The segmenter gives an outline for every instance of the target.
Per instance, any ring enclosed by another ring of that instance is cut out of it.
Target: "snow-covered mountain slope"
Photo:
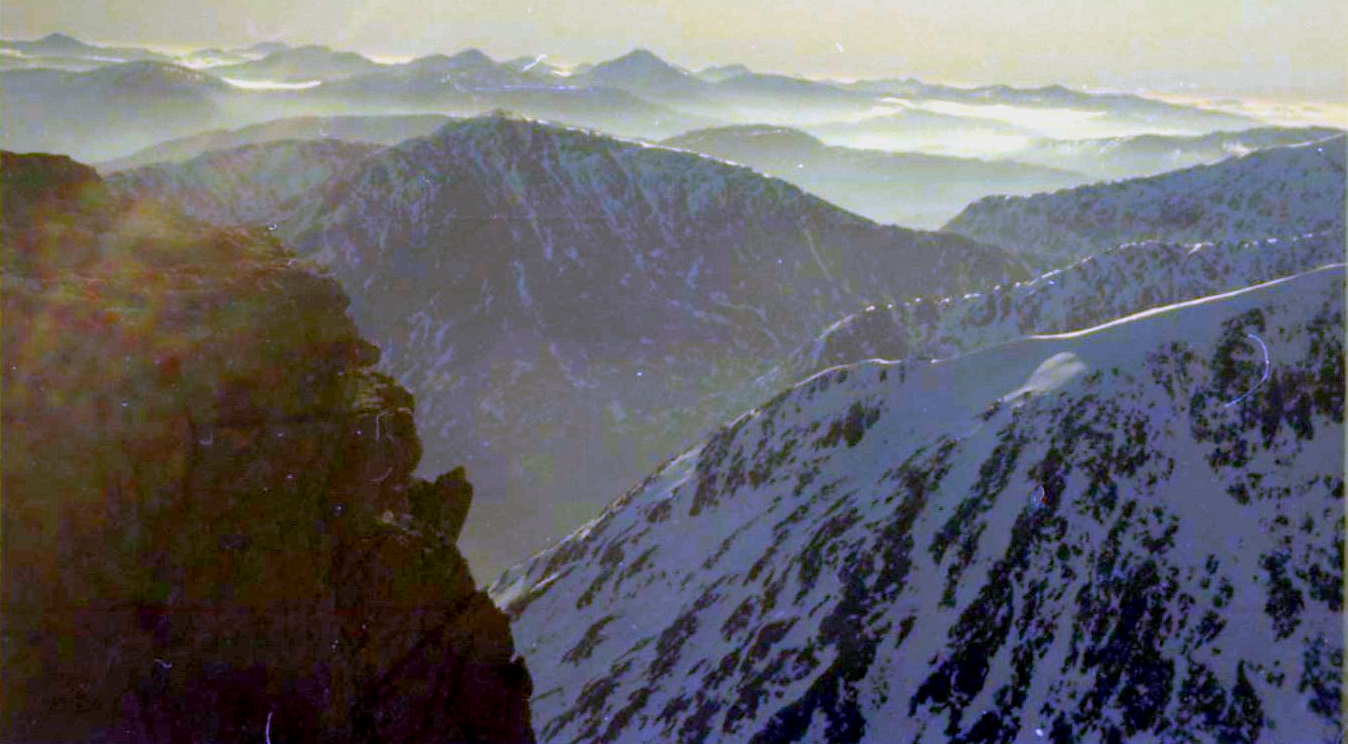
[[[293,237],[299,250],[331,267],[353,298],[353,316],[384,348],[385,368],[416,394],[427,469],[466,461],[482,492],[462,543],[475,565],[501,568],[595,514],[604,502],[713,425],[751,403],[745,385],[801,342],[852,308],[933,291],[962,293],[1029,276],[1003,252],[956,236],[881,226],[843,211],[780,180],[705,157],[499,115],[451,123],[435,134],[381,151],[314,195],[293,218],[276,220],[280,233]]]
[[[792,183],[856,213],[878,221],[928,229],[939,228],[970,202],[988,194],[1027,194],[1084,183],[1089,177],[1048,167],[1003,160],[992,161],[915,153],[903,153],[833,147],[797,129],[766,125],[742,125],[693,131],[661,141],[661,145],[698,152],[749,166]]]
[[[922,298],[889,305],[872,306],[838,320],[811,343],[793,352],[785,365],[757,381],[766,394],[826,368],[865,359],[931,359],[952,357],[1031,334],[1056,333],[1090,326],[1152,308],[1207,296],[1285,277],[1343,261],[1345,254],[1344,233],[1339,230],[1278,239],[1198,244],[1148,242],[1123,245],[1092,256],[1028,282],[997,287],[990,291],[951,298]]]
[[[1326,139],[1344,133],[1329,127],[1265,127],[1261,128],[1187,136],[1147,135],[1080,140],[1040,140],[1008,155],[1017,160],[1090,173],[1096,177],[1113,179],[1143,177],[1194,166],[1214,163],[1266,148],[1299,144]]]
[[[321,139],[306,141],[282,141],[211,152],[182,163],[153,165],[117,173],[106,179],[113,192],[123,196],[172,202],[186,214],[218,224],[276,228],[274,221],[284,218],[314,188],[344,174],[357,164],[382,148],[377,145]]]
[[[1343,478],[1343,270],[1341,265],[1056,336],[1032,337],[939,363],[866,362],[821,373],[729,423],[699,446],[668,463],[566,540],[509,571],[489,591],[508,612],[534,678],[533,719],[544,742],[1185,742],[1333,742],[1340,736]]]
[[[319,116],[288,117],[233,129],[216,130],[162,142],[125,157],[97,164],[97,169],[104,174],[155,164],[181,162],[195,158],[208,152],[283,140],[339,139],[349,142],[392,145],[405,140],[430,134],[449,121],[449,117],[439,114],[415,115]]]
[[[1343,229],[1345,194],[1345,138],[1341,136],[1303,145],[1267,149],[1219,163],[1140,179],[1084,187],[1026,197],[987,197],[969,206],[942,229],[985,241],[1005,244],[1027,260],[1045,268],[1066,264],[1112,246],[1139,240],[1194,242],[1274,237]]]

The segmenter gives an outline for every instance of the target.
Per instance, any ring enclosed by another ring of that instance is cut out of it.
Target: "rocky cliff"
[[[411,477],[420,457],[411,394],[373,368],[380,352],[357,335],[338,284],[292,256],[265,233],[217,229],[167,212],[153,202],[120,199],[90,169],[63,157],[3,154],[3,510],[3,713],[0,736],[4,741],[249,742],[530,742],[529,676],[514,650],[507,619],[476,587],[454,541],[472,492],[460,470],[428,483]]]

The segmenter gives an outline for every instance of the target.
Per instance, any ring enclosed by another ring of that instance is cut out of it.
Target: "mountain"
[[[780,75],[749,72],[721,77],[714,82],[670,64],[647,50],[637,49],[621,57],[601,63],[568,79],[570,84],[616,88],[648,100],[701,116],[742,123],[769,121],[781,123],[818,123],[842,117],[862,115],[877,104],[876,96],[825,83]]]
[[[591,128],[612,136],[645,139],[658,139],[693,129],[721,124],[720,120],[704,115],[686,113],[680,109],[652,103],[623,90],[601,87],[580,87],[553,84],[504,90],[492,94],[483,101],[491,107],[479,106],[468,113],[481,114],[497,109],[504,109],[527,117],[545,120],[566,126]]]
[[[1343,477],[1343,264],[1057,336],[1030,337],[938,363],[865,362],[826,371],[741,416],[657,470],[566,540],[510,570],[489,591],[508,610],[535,681],[534,716],[543,742],[885,742],[1334,741],[1341,733]]]
[[[424,56],[406,63],[410,66],[428,66],[440,69],[480,69],[497,67],[498,63],[488,55],[476,48],[470,48],[457,53],[451,56],[440,54]]]
[[[709,85],[687,71],[670,64],[648,50],[635,49],[620,57],[602,62],[575,76],[578,84],[620,89],[658,103],[695,103],[708,94]]]
[[[274,228],[275,221],[284,219],[312,189],[344,174],[366,158],[382,149],[379,145],[345,142],[333,139],[281,141],[210,152],[182,163],[152,165],[120,172],[109,177],[108,184],[113,192],[131,197],[173,202],[176,208],[194,217],[222,225],[248,225]]]
[[[749,74],[752,72],[747,66],[740,64],[730,64],[732,65],[715,66],[711,66],[696,72],[696,76],[703,80],[713,83],[719,83],[737,76]]]
[[[1231,132],[1216,132],[1193,136],[1143,135],[1070,141],[1056,140],[1040,140],[1010,155],[1018,160],[1086,172],[1096,177],[1112,179],[1142,177],[1199,165],[1210,164],[1265,148],[1307,143],[1343,134],[1342,130],[1325,127],[1264,127]]]
[[[462,543],[475,566],[498,567],[593,514],[606,494],[620,489],[724,416],[743,407],[744,385],[785,353],[851,308],[939,289],[962,292],[1028,276],[1005,254],[962,238],[881,226],[838,209],[779,180],[708,158],[497,115],[451,123],[432,136],[403,143],[364,159],[350,174],[320,189],[288,218],[274,221],[303,254],[327,265],[353,296],[352,316],[385,349],[384,368],[418,395],[427,468],[439,468],[441,459],[463,457],[483,492]]]
[[[431,133],[449,121],[449,117],[437,114],[353,116],[313,116],[285,118],[252,125],[232,130],[216,130],[160,143],[122,158],[98,164],[98,171],[105,174],[161,163],[183,162],[212,151],[232,149],[248,145],[287,140],[335,139],[353,143],[389,145]]]
[[[303,89],[240,87],[221,79],[233,74],[228,66],[210,68],[210,73],[164,63],[142,62],[112,65],[80,74],[47,70],[14,70],[6,73],[0,96],[5,113],[0,120],[0,145],[15,150],[65,153],[95,162],[128,158],[116,166],[147,163],[139,152],[179,138],[287,118],[323,116],[334,121],[343,116],[386,115],[392,109],[407,114],[476,116],[500,108],[579,126],[596,127],[620,136],[663,137],[720,122],[678,112],[612,88],[582,88],[528,74],[516,73],[496,64],[481,69],[463,65],[469,58],[423,58],[414,64],[378,66],[378,71],[358,74]],[[267,59],[304,57],[317,47],[307,47],[273,54]],[[406,121],[416,130],[415,119],[390,118],[388,122]],[[400,125],[392,124],[385,136],[392,136]],[[447,63],[453,71],[435,69]]]
[[[461,469],[426,482],[411,476],[420,455],[410,394],[374,367],[380,352],[357,334],[340,287],[263,232],[221,229],[182,217],[151,200],[126,200],[109,191],[92,169],[62,157],[0,154],[0,332],[5,348],[3,391],[3,596],[6,642],[0,736],[5,741],[255,742],[260,741],[531,742],[528,672],[516,656],[507,619],[479,590],[455,543],[473,495]]]
[[[1060,333],[1159,307],[1223,293],[1342,262],[1345,252],[1343,230],[1261,240],[1190,244],[1143,242],[1115,247],[1038,278],[956,298],[923,298],[885,306],[872,306],[842,318],[814,340],[791,355],[787,364],[757,382],[765,394],[830,367],[865,359],[922,360],[951,358],[1034,334]]]
[[[911,108],[892,113],[865,117],[857,120],[802,126],[805,130],[831,145],[865,149],[900,151],[919,151],[931,154],[982,156],[1013,152],[1042,137],[1042,133],[996,119],[946,114]]]
[[[1060,170],[1010,161],[990,161],[913,153],[898,153],[825,146],[820,140],[796,129],[764,125],[743,125],[700,130],[664,140],[661,145],[685,149],[744,164],[797,185],[844,208],[877,221],[930,229],[938,228],[971,202],[989,194],[1031,193],[1080,184],[1088,180],[1085,176]]]
[[[765,124],[716,127],[691,131],[660,141],[662,146],[693,151],[728,160],[762,160],[767,159],[785,161],[797,156],[810,155],[825,149],[825,145],[815,137],[795,128]]]
[[[546,55],[525,55],[502,63],[506,68],[523,73],[527,72],[542,77],[553,77],[564,79],[561,68],[546,61]]]
[[[712,93],[722,106],[732,111],[734,115],[721,115],[738,122],[768,121],[800,124],[826,122],[870,113],[877,104],[877,98],[826,82],[821,82],[781,75],[750,72],[730,77],[714,84]]]
[[[736,95],[751,100],[756,97],[778,99],[783,96],[795,96],[803,103],[823,103],[860,105],[864,102],[873,105],[874,97],[867,95],[862,95],[834,84],[775,74],[745,72],[727,78],[716,83],[716,90]]]
[[[41,67],[46,59],[61,60],[81,60],[93,66],[100,66],[110,63],[138,61],[153,61],[166,62],[170,59],[164,55],[140,48],[122,47],[109,47],[89,44],[66,34],[52,33],[40,39],[31,41],[0,40],[0,49],[11,50],[34,59]]]
[[[570,79],[517,71],[505,65],[470,67],[449,64],[449,58],[424,60],[321,85],[305,93],[310,105],[326,110],[380,114],[392,109],[407,113],[420,112],[473,116],[500,109],[573,126],[598,128],[612,135],[634,137],[662,137],[719,122],[715,119],[684,113],[646,100],[619,88],[579,85]]]
[[[322,80],[334,80],[381,69],[381,65],[357,53],[336,51],[328,47],[319,45],[306,45],[272,52],[260,59],[212,68],[212,73],[222,78],[239,80],[290,83],[298,83]]]
[[[365,95],[409,101],[423,99],[429,102],[449,102],[456,96],[474,92],[492,92],[513,87],[543,87],[543,82],[538,78],[518,72],[503,64],[497,63],[478,50],[468,50],[452,56],[439,54],[421,57],[404,64],[387,66],[325,87],[324,91],[331,95]]]
[[[67,153],[94,160],[141,148],[168,138],[193,133],[225,115],[223,105],[234,94],[231,88],[220,80],[201,72],[162,62],[144,61],[108,65],[90,71],[75,73],[41,69],[7,71],[0,89],[0,106],[5,112],[0,122],[0,141],[9,150]]]
[[[276,41],[264,41],[252,45],[239,51],[253,55],[261,56],[265,56],[280,52],[286,51],[295,48],[284,42]]]
[[[1251,117],[1188,105],[1167,102],[1136,95],[1077,91],[1056,84],[1037,88],[1019,88],[1003,85],[992,85],[968,88],[926,83],[910,78],[903,80],[862,81],[851,85],[853,89],[873,94],[921,102],[935,101],[980,106],[1009,106],[1043,109],[1064,109],[1093,112],[1108,117],[1105,121],[1095,122],[1097,126],[1111,122],[1115,125],[1128,124],[1152,130],[1165,130],[1171,133],[1204,133],[1219,129],[1234,129],[1258,126],[1261,122]]]
[[[177,63],[196,69],[200,69],[240,63],[259,59],[259,55],[237,50],[226,50],[218,48],[208,48],[195,51],[177,58]]]
[[[1212,165],[1200,166],[1148,178],[1096,185],[1026,197],[988,197],[973,203],[942,229],[981,240],[1012,239],[1016,244],[1007,246],[1029,261],[1043,267],[1063,265],[1121,243],[1145,240],[1192,242],[1271,237],[1343,229],[1345,138],[1341,137],[1303,145],[1267,149]]]

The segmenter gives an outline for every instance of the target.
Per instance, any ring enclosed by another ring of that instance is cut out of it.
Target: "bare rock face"
[[[409,392],[372,368],[380,354],[354,331],[340,287],[263,235],[216,229],[168,213],[153,203],[117,199],[93,171],[63,157],[3,155],[3,508],[3,709],[0,736],[4,741],[249,742],[531,742],[529,674],[515,654],[507,618],[478,590],[454,540],[472,492],[461,469],[428,485],[411,477],[421,455]],[[410,515],[409,490],[419,494],[420,514],[446,514],[435,522]]]

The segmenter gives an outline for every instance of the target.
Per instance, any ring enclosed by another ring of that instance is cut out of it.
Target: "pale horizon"
[[[1348,92],[1348,58],[1341,45],[1348,32],[1348,4],[1330,0],[1311,0],[1280,8],[1262,0],[1196,0],[1166,3],[1142,0],[1084,8],[1092,3],[1034,0],[1006,7],[957,2],[933,9],[913,0],[901,0],[878,7],[851,0],[833,0],[829,4],[751,0],[731,6],[699,0],[645,4],[575,1],[534,8],[529,0],[509,0],[489,6],[436,7],[409,0],[355,0],[343,13],[313,0],[277,5],[262,2],[169,4],[166,0],[126,0],[113,6],[95,0],[43,0],[6,3],[0,10],[5,39],[34,39],[59,31],[93,43],[179,49],[244,47],[263,41],[324,45],[387,60],[477,48],[499,60],[540,55],[569,65],[615,58],[635,48],[646,48],[672,63],[690,69],[741,63],[756,71],[843,80],[903,77],[967,86],[1003,83],[1018,86],[1064,85],[1088,90],[1343,101]]]

